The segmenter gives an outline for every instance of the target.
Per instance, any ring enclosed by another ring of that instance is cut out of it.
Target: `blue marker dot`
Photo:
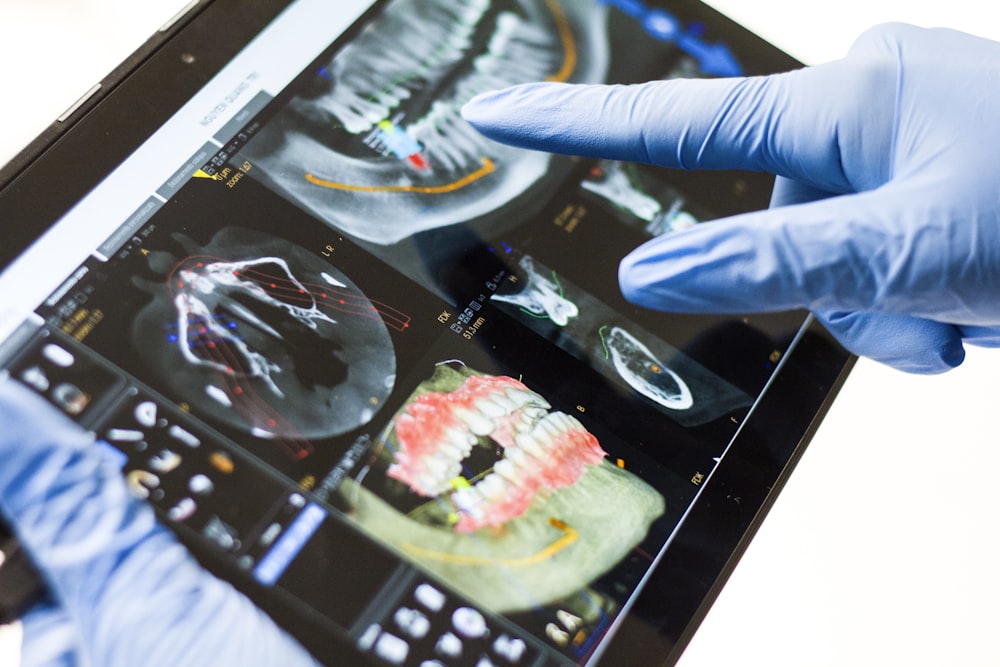
[[[643,21],[643,27],[652,37],[665,41],[672,41],[676,39],[681,31],[681,27],[677,21],[670,15],[660,10],[651,10],[645,17]]]

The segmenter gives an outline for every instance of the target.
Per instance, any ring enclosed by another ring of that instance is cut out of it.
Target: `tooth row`
[[[498,475],[487,475],[487,476],[474,487],[473,487],[481,496],[487,500],[500,500],[506,493],[506,485]]]
[[[528,469],[535,464],[528,458],[544,459],[547,443],[542,439],[554,437],[564,431],[567,423],[579,425],[575,420],[560,413],[546,417],[549,404],[544,398],[528,389],[509,386],[473,402],[473,409],[454,407],[450,413],[462,426],[444,429],[434,454],[421,457],[416,466],[419,491],[427,495],[439,495],[450,490],[451,480],[462,474],[462,463],[470,454],[477,441],[477,436],[488,436],[496,429],[496,420],[516,413],[520,414],[522,420],[516,427],[519,432],[515,439],[516,446],[505,449],[505,457],[494,466],[495,475],[488,475],[476,488],[496,476],[484,489],[492,498],[504,492],[505,483],[518,484],[522,476],[517,469]],[[537,424],[550,424],[540,431]],[[562,430],[555,427],[563,423]]]
[[[457,108],[450,102],[436,101],[427,115],[408,128],[409,134],[424,147],[431,165],[448,171],[467,170],[472,167],[477,167],[486,150],[486,141],[461,119]]]
[[[459,107],[478,93],[511,85],[541,79],[551,68],[552,51],[548,35],[538,27],[530,25],[511,12],[504,12],[498,18],[497,29],[489,44],[487,52],[473,60],[474,73],[460,82],[453,93],[453,101],[439,101],[434,103],[428,113],[407,128],[411,136],[423,146],[432,165],[447,171],[463,170],[476,166],[488,151],[489,143],[460,118]],[[460,49],[468,50],[471,31],[463,34]],[[384,106],[377,107],[386,114],[393,105],[389,99]],[[375,122],[366,117],[363,126],[369,127]]]
[[[451,487],[451,480],[462,474],[462,461],[468,457],[477,441],[475,436],[459,428],[450,428],[443,432],[441,441],[436,444],[437,450],[435,454],[422,457],[419,464],[419,484],[422,492],[428,495],[437,495],[449,491]]]
[[[460,476],[462,471],[461,463],[446,456],[437,455],[424,457],[421,462],[421,469],[420,482],[426,495],[440,495],[450,490],[450,480]]]
[[[478,412],[461,408],[455,408],[452,412],[455,417],[467,426],[472,433],[478,436],[486,436],[493,432],[494,428],[494,422],[490,419]]]
[[[498,30],[491,39],[487,51],[473,60],[474,72],[457,85],[454,97],[459,106],[477,94],[515,84],[539,80],[551,71],[554,54],[547,35],[543,35],[537,44],[531,36],[537,28],[526,23],[519,17],[508,12],[501,15],[498,20]]]
[[[523,487],[523,492],[534,492],[538,487],[537,477],[532,478],[532,471],[538,467],[540,461],[546,461],[546,448],[552,439],[570,430],[583,428],[579,421],[564,413],[553,413],[539,423],[539,430],[530,434],[519,434],[516,439],[516,447],[508,447],[505,451],[505,456],[494,465],[493,472],[473,487],[454,492],[450,497],[460,511],[477,521],[484,517],[489,503],[504,501],[513,487]]]
[[[545,443],[542,443],[537,436],[529,432],[524,432],[515,436],[515,442],[518,449],[536,458],[540,459],[545,456]]]
[[[526,407],[547,410],[552,407],[545,398],[535,392],[528,390],[521,390],[508,387],[504,392],[507,398],[515,402],[518,408]]]
[[[356,134],[368,132],[411,95],[410,89],[419,87],[421,83],[435,80],[463,58],[471,46],[476,27],[489,7],[489,0],[477,0],[461,3],[431,0],[421,3],[397,3],[384,14],[383,23],[376,24],[340,55],[335,66],[333,92],[323,99],[322,105],[341,122],[347,131]],[[415,64],[414,53],[428,55],[424,60]]]

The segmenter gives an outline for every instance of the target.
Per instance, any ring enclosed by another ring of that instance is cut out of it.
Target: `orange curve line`
[[[560,70],[546,79],[551,82],[567,82],[577,67],[578,53],[574,35],[568,19],[565,13],[557,0],[547,0],[547,4],[555,19],[565,53],[564,63]]]
[[[548,523],[565,534],[563,536],[536,553],[526,557],[510,559],[470,556],[434,551],[411,544],[403,544],[403,549],[407,554],[417,557],[421,557],[453,564],[466,566],[485,565],[500,565],[508,567],[524,567],[535,564],[551,558],[575,542],[579,539],[579,532],[558,519],[550,518]]]
[[[305,179],[314,185],[339,190],[373,193],[406,193],[429,194],[445,194],[459,190],[487,176],[497,170],[495,165],[489,158],[482,158],[482,167],[475,171],[452,183],[436,186],[419,186],[409,185],[387,186],[363,186],[337,183],[320,179],[311,174],[306,174]]]

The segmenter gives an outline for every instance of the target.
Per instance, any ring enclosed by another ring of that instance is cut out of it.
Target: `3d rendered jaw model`
[[[288,241],[247,229],[227,228],[216,234],[204,248],[180,234],[173,237],[183,246],[186,257],[157,251],[149,256],[150,269],[165,276],[164,282],[133,281],[154,297],[133,320],[133,343],[156,376],[198,412],[260,438],[272,440],[300,459],[311,451],[309,440],[341,434],[367,423],[395,385],[396,359],[388,328],[406,329],[410,318],[390,307],[370,300],[347,277],[323,259]]]
[[[637,476],[607,461],[598,440],[574,417],[551,409],[548,401],[514,378],[482,375],[464,367],[442,365],[415,391],[389,428],[386,448],[380,453],[387,477],[367,475],[363,484],[350,480],[341,489],[353,510],[350,515],[364,530],[396,549],[421,568],[466,592],[477,602],[497,612],[524,610],[571,596],[614,567],[646,536],[651,525],[664,511],[664,497]],[[411,509],[400,510],[405,500]]]
[[[548,154],[511,148],[486,140],[461,118],[460,108],[476,94],[516,84],[537,81],[600,82],[605,79],[609,60],[606,25],[608,8],[595,0],[395,0],[318,74],[311,89],[305,90],[242,150],[240,156],[256,165],[252,173],[286,197],[352,237],[378,244],[393,244],[416,233],[482,217],[509,204],[544,177],[552,159]]]

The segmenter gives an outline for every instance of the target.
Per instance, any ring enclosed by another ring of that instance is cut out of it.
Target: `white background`
[[[864,361],[858,365],[785,490],[683,658],[681,667],[750,666],[1000,665],[1000,645],[993,639],[1000,625],[1000,528],[996,482],[1000,464],[998,438],[1000,351],[971,350],[964,367],[940,377],[910,377]],[[174,0],[153,3],[119,0],[0,0],[0,162],[6,160],[187,2]],[[981,0],[952,0],[946,3],[858,0],[818,3],[795,0],[714,0],[713,4],[810,64],[840,57],[857,34],[874,23],[895,19],[928,26],[949,26],[1000,40],[1000,12]],[[16,665],[16,638],[0,640],[0,666]]]

